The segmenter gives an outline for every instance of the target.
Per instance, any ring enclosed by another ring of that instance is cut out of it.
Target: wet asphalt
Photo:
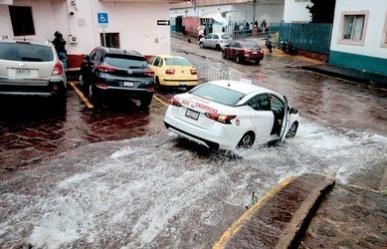
[[[310,172],[334,175],[344,184],[352,182],[358,174],[373,181],[369,188],[380,189],[387,158],[387,93],[382,90],[368,88],[363,85],[305,71],[293,66],[311,61],[287,56],[267,55],[260,66],[248,63],[239,65],[232,61],[224,61],[219,52],[207,49],[203,50],[182,40],[172,39],[174,54],[186,56],[198,69],[201,83],[208,79],[207,71],[210,66],[224,71],[230,68],[240,72],[257,84],[285,94],[292,105],[299,109],[303,119],[298,136],[278,147],[259,146],[247,152],[237,152],[237,158],[221,153],[211,153],[166,131],[162,121],[166,106],[154,99],[148,111],[141,110],[135,102],[122,100],[93,111],[86,108],[73,90],[68,90],[66,108],[57,111],[47,99],[1,99],[0,112],[0,210],[0,248],[28,245],[39,248],[94,248],[209,248],[229,225],[240,215],[249,203],[253,191],[261,195],[280,180],[288,176]],[[178,91],[157,93],[158,97],[166,102]]]

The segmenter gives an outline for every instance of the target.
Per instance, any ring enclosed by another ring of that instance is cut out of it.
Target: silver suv
[[[0,95],[12,95],[35,96],[54,97],[56,100],[65,101],[65,93],[67,85],[65,71],[62,64],[59,59],[54,47],[50,42],[41,42],[20,40],[0,40]]]
[[[229,34],[225,33],[211,33],[206,36],[198,41],[199,46],[202,48],[214,48],[220,51],[224,49],[226,45],[230,44],[231,40],[232,42],[232,38]]]

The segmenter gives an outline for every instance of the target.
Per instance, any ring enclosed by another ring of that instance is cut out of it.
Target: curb
[[[254,206],[249,209],[233,224],[228,228],[213,247],[213,249],[236,248],[258,248],[262,249],[269,248],[285,249],[286,248],[297,248],[311,220],[315,214],[321,203],[334,186],[335,182],[334,178],[318,175],[306,174],[298,177],[291,177],[286,179],[277,185],[264,195]]]

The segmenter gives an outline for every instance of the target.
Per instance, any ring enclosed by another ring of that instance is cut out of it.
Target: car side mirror
[[[291,107],[289,111],[290,114],[297,114],[298,112],[299,111],[295,108]]]

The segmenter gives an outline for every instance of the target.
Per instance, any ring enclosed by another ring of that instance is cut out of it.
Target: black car
[[[140,99],[142,108],[150,105],[154,91],[154,72],[148,66],[146,59],[139,53],[135,51],[129,51],[121,49],[117,49],[101,47],[96,47],[89,55],[85,56],[81,66],[81,73],[79,79],[80,86],[88,95],[91,100],[94,104],[99,104],[104,97],[115,96],[119,95],[124,96],[128,96],[134,99]]]

